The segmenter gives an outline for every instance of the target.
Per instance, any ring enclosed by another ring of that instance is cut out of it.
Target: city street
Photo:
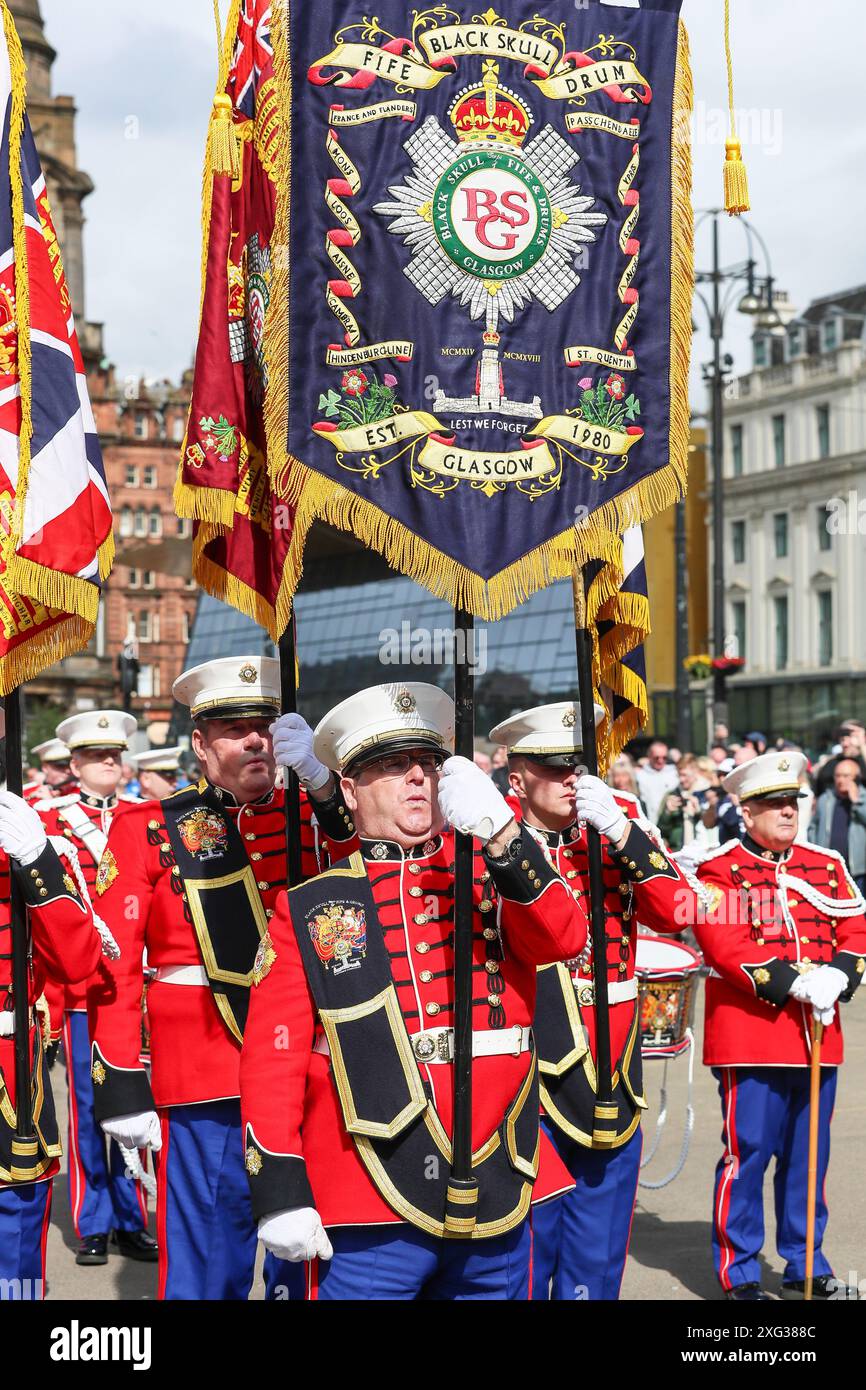
[[[720,1151],[720,1111],[714,1079],[698,1062],[695,1068],[695,1127],[687,1162],[680,1176],[668,1188],[658,1191],[640,1190],[623,1290],[624,1300],[714,1300],[720,1296],[711,1265],[710,1219],[713,1170]],[[866,1213],[853,1194],[862,1169],[862,1138],[866,1124],[866,1100],[861,1082],[866,1068],[866,1006],[859,996],[845,1011],[847,1061],[841,1073],[833,1130],[833,1151],[828,1182],[830,1221],[825,1247],[837,1275],[853,1282],[866,1278]],[[48,1253],[48,1297],[56,1299],[153,1299],[156,1293],[156,1266],[138,1264],[113,1253],[106,1267],[80,1268],[74,1264],[75,1238],[71,1226],[65,1173],[56,1183]],[[687,1059],[681,1058],[668,1064],[668,1119],[662,1144],[643,1175],[647,1182],[664,1176],[676,1165],[686,1114]],[[646,1092],[650,1107],[645,1123],[645,1150],[649,1149],[655,1129],[663,1064],[655,1061],[647,1066]],[[775,1296],[783,1269],[769,1236],[765,1249],[764,1286]],[[53,1072],[55,1095],[65,1134],[65,1076],[60,1064]],[[772,1185],[769,1179],[765,1187],[765,1216],[768,1232],[773,1230]],[[702,1032],[702,992],[695,1025],[698,1041]],[[263,1297],[259,1281],[252,1296]]]

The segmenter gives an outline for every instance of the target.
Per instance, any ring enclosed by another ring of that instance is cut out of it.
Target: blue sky
[[[199,300],[201,162],[216,70],[216,44],[211,0],[40,0],[47,36],[59,55],[54,71],[54,93],[71,93],[77,99],[79,159],[98,187],[86,204],[87,316],[106,325],[106,350],[121,373],[176,378],[192,359]],[[860,102],[866,6],[834,0],[732,0],[738,108],[748,113],[743,133],[752,191],[753,220],[770,246],[774,274],[796,304],[866,281],[861,229],[866,221],[866,182],[862,179],[866,142]],[[684,0],[683,13],[691,34],[696,95],[695,204],[702,208],[720,201],[726,95],[721,0]],[[728,344],[742,370],[748,367],[748,325],[734,316]],[[725,222],[723,254],[729,262],[745,257],[745,238],[741,228]],[[709,235],[706,228],[698,241],[698,265],[709,264]],[[708,356],[704,334],[695,343],[696,366]]]

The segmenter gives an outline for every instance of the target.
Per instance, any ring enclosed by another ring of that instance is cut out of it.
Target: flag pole
[[[616,1131],[617,1105],[613,1097],[608,984],[606,927],[601,838],[595,827],[587,825],[585,829],[587,844],[589,900],[595,1000],[597,1086],[592,1139],[600,1146],[606,1146]],[[588,626],[583,572],[577,567],[572,575],[575,624],[578,689],[581,720],[584,765],[589,775],[598,776],[598,756],[594,713],[593,650],[592,635]]]
[[[30,1035],[29,969],[29,930],[26,908],[20,886],[10,864],[11,929],[12,947],[12,983],[14,1014],[14,1045],[16,1104],[16,1140],[29,1144],[33,1142]],[[6,783],[8,790],[21,797],[23,789],[21,691],[17,688],[4,698],[5,720]]]
[[[472,1172],[472,1008],[474,847],[472,837],[455,831],[454,909],[454,1091],[452,1157],[446,1205],[445,1234],[452,1237],[469,1237],[475,1225],[477,1207],[478,1183]],[[474,673],[467,659],[469,637],[474,627],[474,615],[457,607],[455,616],[455,753],[472,761],[474,756]]]
[[[295,887],[302,882],[301,851],[300,785],[296,772],[290,768],[284,768],[285,826],[288,887]],[[289,622],[278,643],[281,691],[281,713],[297,713],[296,646],[294,609]]]
[[[810,1072],[810,1091],[807,1184],[806,1246],[805,1263],[804,1300],[811,1300],[813,1296],[816,1210],[818,1162],[821,1071],[821,1051],[824,1025],[813,1017],[811,1021],[812,1037]]]

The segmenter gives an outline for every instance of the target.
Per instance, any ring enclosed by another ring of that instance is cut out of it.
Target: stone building
[[[29,712],[41,703],[57,706],[58,720],[71,709],[120,704],[118,658],[125,639],[135,638],[139,666],[139,694],[132,697],[132,710],[144,730],[158,743],[165,734],[171,711],[171,682],[183,666],[188,635],[198,593],[190,578],[190,524],[175,517],[172,494],[190,387],[188,377],[180,384],[119,382],[104,354],[103,325],[87,320],[85,292],[84,202],[95,186],[78,165],[75,135],[75,99],[52,94],[52,68],[57,54],[46,38],[38,0],[11,0],[10,6],[23,45],[28,72],[28,110],[45,175],[64,260],[114,512],[118,560],[103,597],[96,634],[87,650],[64,660],[26,687]]]

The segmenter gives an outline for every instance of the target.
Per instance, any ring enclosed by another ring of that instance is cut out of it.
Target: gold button
[[[731,864],[731,869],[734,873],[738,871],[740,866],[735,862]]]
[[[530,868],[530,862],[527,860],[523,860],[521,863],[521,868],[525,871]]]
[[[488,928],[483,929],[483,936],[485,940],[492,941],[498,939],[498,932],[493,928]]]
[[[495,974],[499,972],[500,968],[500,963],[493,960],[487,960],[485,963],[485,968],[488,974]]]
[[[636,873],[636,877],[637,879],[641,879],[645,876],[644,875],[643,871],[637,870]]]
[[[266,915],[267,919],[271,919],[275,913],[275,909],[266,909]]]
[[[432,981],[433,977],[433,973],[427,969],[420,972],[419,977],[420,981],[426,984]]]
[[[263,857],[261,852],[255,851],[250,854],[251,861],[256,862],[260,861]]]
[[[421,874],[421,869],[419,865],[415,863],[410,863],[408,867],[411,874],[416,875]]]
[[[807,957],[802,957],[801,964],[812,964],[811,958]]]
[[[501,1001],[501,996],[496,993],[490,993],[487,997],[487,1001],[490,1007],[496,1007],[500,1005]]]
[[[765,944],[765,939],[762,937],[758,937],[760,938],[757,938],[756,944],[763,945]]]
[[[38,877],[38,870],[34,869],[31,869],[31,875],[34,879]]]
[[[802,944],[810,944],[810,939],[806,936],[802,936],[800,939]]]
[[[354,832],[355,828],[353,821],[346,821],[347,828],[350,832]]]
[[[626,973],[627,967],[627,963],[620,963],[618,967],[618,973],[622,974]]]
[[[413,922],[418,925],[425,925],[430,921],[430,917],[427,914],[421,913],[413,916]]]
[[[251,809],[246,809],[244,813],[247,817],[252,817],[254,813]]]
[[[573,850],[563,850],[562,852],[564,858],[569,859],[573,858]]]
[[[148,823],[148,830],[156,830],[160,828],[160,822],[155,819],[151,819]]]
[[[171,869],[172,874],[176,877],[180,877],[180,870],[179,866],[175,865]]]
[[[574,870],[568,870],[565,875],[566,879],[571,880],[578,876],[577,875],[578,871]]]
[[[484,883],[489,882],[491,877],[490,873],[485,870],[481,877],[481,882]]]
[[[271,885],[266,881],[258,881],[257,886],[260,891],[264,891],[268,889]]]
[[[253,841],[257,838],[254,832],[245,832],[244,838],[248,841]]]
[[[441,1010],[440,1005],[434,1002],[430,1002],[425,1007],[425,1012],[430,1016],[434,1016],[439,1014]]]
[[[419,954],[426,954],[430,949],[429,943],[423,941],[416,944],[415,949]]]
[[[743,879],[742,882],[742,886],[747,889],[751,888],[752,884],[749,880]]]
[[[492,910],[493,904],[490,900],[484,899],[478,904],[478,910],[482,913],[486,913]]]
[[[423,896],[423,889],[419,886],[412,886],[409,890],[409,895],[416,898]]]
[[[39,889],[39,896],[48,896],[48,890],[43,887]]]
[[[798,900],[795,898],[788,898],[788,907],[796,907],[798,904]]]

